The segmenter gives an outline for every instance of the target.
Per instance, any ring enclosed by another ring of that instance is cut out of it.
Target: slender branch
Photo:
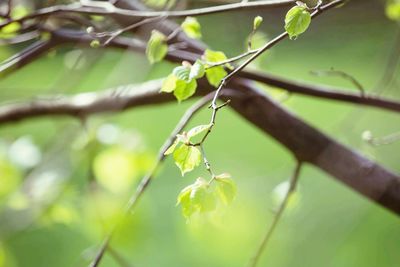
[[[180,133],[188,123],[193,116],[212,99],[213,94],[208,94],[197,102],[191,107],[187,110],[160,150],[158,156],[157,160],[154,167],[143,177],[136,190],[129,200],[126,206],[125,211],[126,217],[134,209],[138,202],[138,201],[145,191],[148,186],[149,186],[152,179],[159,169],[160,165],[164,161],[165,157],[165,151],[172,145],[176,138],[176,135]],[[115,225],[113,229],[107,236],[104,240],[92,263],[88,266],[93,267],[97,267],[101,261],[108,247],[112,237],[118,226],[119,225]]]
[[[336,70],[332,68],[333,69],[327,70],[311,71],[311,74],[319,76],[330,75],[334,76],[338,76],[349,81],[360,91],[361,95],[361,96],[365,96],[365,90],[363,86],[355,77],[351,75],[346,72],[340,70]]]
[[[190,16],[200,16],[230,11],[247,10],[284,6],[295,3],[295,0],[262,0],[262,1],[228,4],[203,8],[189,10],[175,11],[142,11],[130,10],[118,8],[108,3],[103,3],[100,5],[89,2],[84,5],[77,3],[65,5],[54,6],[38,10],[28,15],[18,19],[9,19],[1,23],[0,24],[0,29],[13,22],[22,22],[33,19],[52,16],[64,13],[75,13],[106,16],[111,15],[116,15],[134,18],[139,18],[168,17],[177,17],[175,18]]]
[[[398,141],[400,140],[400,132],[391,133],[391,134],[385,136],[379,137],[374,137],[370,131],[365,131],[363,134],[363,139],[371,145],[376,146],[388,145]]]
[[[361,94],[349,92],[349,89],[343,89],[339,90],[328,86],[307,84],[286,79],[269,74],[262,73],[255,71],[243,71],[238,74],[238,76],[262,83],[271,86],[284,89],[289,92],[333,100],[341,101],[356,104],[369,106],[393,111],[400,112],[400,102],[384,98],[369,94],[365,94],[364,96],[359,96]]]
[[[269,49],[273,47],[277,44],[284,39],[290,35],[286,31],[279,35],[261,47],[244,62],[236,68],[221,80],[220,84],[214,96],[212,103],[212,107],[215,111],[216,102],[223,87],[238,73],[242,70],[253,61]],[[318,8],[311,14],[311,18],[315,18],[323,12],[330,9],[342,4],[345,0],[336,0],[322,6],[318,6]]]
[[[53,47],[53,43],[50,41],[37,41],[20,52],[16,54],[4,61],[0,64],[0,73],[4,73],[4,72],[13,68],[19,68],[24,66],[29,63],[48,50]]]
[[[107,45],[113,40],[121,34],[125,32],[130,31],[141,26],[158,21],[160,21],[166,18],[161,16],[161,17],[148,18],[140,21],[131,25],[129,25],[123,28],[118,30],[111,33],[107,33],[95,34],[96,38],[98,36],[106,35],[110,36],[104,43],[104,45]]]
[[[120,253],[113,248],[109,246],[108,249],[109,254],[113,257],[116,262],[122,267],[133,267],[133,265],[128,262]]]
[[[234,57],[228,59],[223,61],[217,62],[206,62],[207,66],[207,69],[210,68],[223,65],[237,61],[255,53],[259,50],[255,49],[254,50],[250,50],[244,53]]]
[[[290,198],[295,191],[297,183],[299,178],[302,162],[297,161],[296,165],[289,183],[289,187],[284,197],[284,198],[277,211],[271,225],[268,227],[267,231],[255,253],[256,254],[252,257],[247,266],[250,267],[256,267],[262,254],[266,248],[281,218]]]

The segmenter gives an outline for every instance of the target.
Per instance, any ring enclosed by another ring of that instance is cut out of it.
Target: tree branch
[[[154,167],[144,176],[137,187],[135,192],[129,200],[125,209],[125,216],[129,215],[136,205],[137,205],[138,201],[150,184],[152,179],[159,169],[160,165],[164,161],[165,157],[165,151],[172,145],[176,138],[176,135],[180,133],[188,123],[193,116],[212,99],[214,93],[210,93],[204,97],[197,102],[191,107],[187,110],[175,128],[167,139],[164,144],[161,148],[159,152],[157,160]],[[101,261],[107,249],[116,230],[119,225],[117,224],[104,240],[93,261],[89,266],[92,267],[97,267]]]
[[[242,70],[237,73],[237,77],[244,78],[262,83],[271,86],[280,88],[290,92],[322,98],[369,106],[400,112],[400,102],[395,101],[371,95],[365,94],[364,96],[351,92],[350,89],[344,89],[340,90],[321,85],[311,85],[282,78],[270,74],[253,71]],[[81,45],[88,46],[93,39],[85,33],[68,30],[59,30],[54,33],[55,38],[59,39],[59,42],[69,42],[73,43],[80,42]],[[129,49],[136,52],[144,53],[147,45],[141,40],[123,37],[119,37],[112,40],[108,45],[116,48]],[[195,62],[200,56],[197,54],[186,51],[177,50],[175,51],[169,51],[166,57],[166,59],[172,62],[179,63],[183,61]]]
[[[262,1],[248,2],[243,2],[214,6],[189,10],[175,11],[153,11],[133,10],[118,8],[107,2],[95,3],[91,3],[89,2],[82,5],[78,3],[74,3],[69,5],[61,5],[44,8],[36,11],[26,16],[16,19],[9,19],[1,23],[0,24],[0,29],[13,22],[19,22],[21,23],[28,20],[52,16],[64,13],[78,13],[83,14],[108,16],[109,15],[116,15],[131,18],[141,18],[164,17],[177,18],[189,16],[200,16],[231,11],[240,11],[245,10],[269,8],[282,6],[286,6],[290,4],[294,4],[295,0],[260,0]]]
[[[283,200],[275,214],[272,224],[268,227],[267,231],[260,244],[256,251],[255,255],[251,258],[249,262],[248,267],[255,267],[258,263],[261,256],[273,234],[281,218],[291,196],[295,192],[301,169],[302,163],[298,161],[294,169],[291,179],[290,179],[288,191],[286,192]]]

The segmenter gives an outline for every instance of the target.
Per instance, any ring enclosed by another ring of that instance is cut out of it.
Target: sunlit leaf
[[[227,205],[231,203],[235,197],[236,195],[237,190],[236,185],[232,179],[231,178],[229,174],[222,174],[215,177],[215,181],[217,182],[216,189],[219,196],[222,202]]]
[[[191,96],[196,92],[197,84],[196,80],[192,80],[192,81],[188,83],[182,80],[177,79],[175,88],[174,93],[175,96],[179,102],[187,99]]]
[[[258,29],[261,24],[263,20],[264,19],[260,16],[256,16],[253,21],[253,29],[254,31]]]
[[[208,68],[206,71],[206,77],[208,81],[212,86],[217,87],[220,85],[221,81],[227,74],[227,73],[222,66],[215,66],[217,67]]]
[[[206,71],[206,77],[209,83],[215,87],[218,87],[221,82],[221,81],[227,74],[227,72],[225,71],[223,66],[214,66],[216,67],[207,68]],[[223,61],[227,60],[227,58],[223,52],[206,49],[205,53],[204,53],[203,57],[206,62],[215,63],[223,62]]]
[[[205,72],[205,68],[204,63],[200,60],[196,60],[192,67],[191,65],[189,77],[191,79],[198,79],[204,76]]]
[[[164,152],[164,155],[168,155],[173,153],[174,152],[176,147],[179,143],[179,141],[180,140],[176,139],[175,140],[171,146]]]
[[[285,29],[289,35],[290,39],[294,39],[298,37],[298,36],[306,31],[309,26],[311,22],[311,16],[306,7],[302,6],[295,6],[288,11],[285,18]]]
[[[208,49],[206,49],[203,57],[206,62],[219,62],[227,60],[227,58],[225,54],[223,52],[219,51],[215,51]]]
[[[146,53],[148,59],[152,64],[161,61],[166,55],[168,51],[168,46],[166,43],[166,36],[160,32],[156,30],[153,30],[150,38],[147,44]]]
[[[182,65],[184,66],[179,66],[173,69],[173,75],[175,75],[177,79],[182,80],[186,82],[190,82],[192,81],[192,77],[191,79],[190,75],[191,70],[190,66],[186,65]]]
[[[181,25],[182,29],[186,34],[187,35],[192,38],[199,39],[202,37],[201,32],[201,26],[197,19],[193,17],[186,17],[186,18],[182,24]]]
[[[212,124],[209,124],[205,125],[200,125],[193,128],[188,131],[187,135],[189,139],[198,135],[210,129],[211,125]]]
[[[177,78],[174,74],[170,74],[164,81],[162,85],[161,92],[164,92],[169,93],[174,91],[176,87],[176,83],[178,79]]]
[[[201,161],[201,154],[200,150],[196,147],[183,144],[179,148],[174,151],[173,156],[176,164],[179,168],[181,171],[183,177],[185,173],[192,171],[195,167],[199,165]]]
[[[196,181],[195,183],[186,187],[182,190],[178,196],[177,201],[177,205],[181,205],[183,214],[186,218],[190,218],[194,213],[198,212],[200,213],[212,211],[216,208],[216,204],[215,195],[208,184],[204,179],[200,177]]]
[[[99,45],[101,45],[99,40],[95,39],[96,40],[92,40],[90,43],[90,46],[93,48],[97,48],[101,46]]]

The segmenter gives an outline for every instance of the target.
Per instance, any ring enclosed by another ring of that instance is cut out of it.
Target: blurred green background
[[[39,118],[0,126],[0,267],[86,266],[110,227],[120,217],[122,208],[141,177],[151,167],[158,150],[192,100],[179,104],[175,103],[134,109],[115,114],[95,115],[83,123],[75,119],[56,117]],[[254,252],[273,217],[273,211],[282,198],[282,190],[294,167],[294,160],[289,152],[227,108],[220,112],[216,126],[206,144],[209,159],[217,173],[229,172],[238,185],[238,194],[232,206],[220,208],[216,213],[195,217],[188,224],[175,204],[179,191],[200,176],[207,176],[202,166],[183,178],[172,160],[168,158],[134,213],[123,225],[111,243],[112,250],[129,261],[132,266],[170,267],[193,266],[228,267],[244,266]],[[293,267],[400,266],[400,222],[397,216],[372,203],[312,166],[304,166],[296,201],[288,208],[265,253],[259,266]],[[326,70],[332,67],[353,74],[370,92],[382,77],[400,27],[385,17],[383,1],[354,1],[342,8],[329,11],[313,22],[309,30],[295,41],[285,40],[251,67],[292,79],[355,89],[347,81],[332,77],[316,77],[309,74],[310,70]],[[167,63],[149,65],[145,57],[130,51],[92,49],[64,46],[22,69],[0,79],[0,99],[4,104],[36,99],[44,96],[102,90],[164,77],[171,71],[174,65]],[[399,131],[400,119],[397,114],[372,108],[296,95],[292,95],[281,104],[327,134],[396,172],[400,172],[400,142],[387,146],[371,147],[360,138],[365,129],[379,136]],[[243,52],[254,15],[264,16],[261,39],[271,38],[283,30],[284,8],[266,12],[247,12],[201,17],[203,39],[212,49],[224,51],[229,57]],[[384,92],[387,97],[400,97],[396,78]],[[192,126],[208,122],[210,112],[205,109],[191,122]],[[0,58],[4,59],[22,48],[0,46]],[[284,92],[263,86],[267,93],[279,101],[285,97]],[[120,266],[109,252],[100,266]]]

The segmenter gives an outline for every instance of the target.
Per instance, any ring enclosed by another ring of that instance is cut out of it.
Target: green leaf
[[[190,82],[193,80],[190,77],[191,67],[185,64],[185,65],[174,68],[173,73],[177,78],[186,82]]]
[[[206,131],[210,129],[211,125],[212,124],[209,124],[205,125],[200,125],[195,127],[188,131],[187,136],[189,139],[200,134],[201,133]]]
[[[204,63],[200,60],[196,60],[192,67],[191,65],[189,77],[191,79],[198,79],[204,76],[205,72],[205,68]]]
[[[206,77],[208,81],[212,86],[217,87],[218,87],[221,82],[221,81],[227,74],[223,66],[214,66],[216,67],[207,68],[206,71]],[[227,60],[227,59],[226,55],[222,52],[218,51],[214,51],[207,49],[206,50],[203,56],[203,57],[206,62],[215,63],[221,62]]]
[[[171,146],[164,152],[164,155],[168,155],[173,153],[175,149],[179,142],[178,138],[177,140],[176,138],[175,140]]]
[[[208,68],[206,71],[206,77],[208,81],[212,86],[217,87],[220,85],[221,81],[227,74],[227,73],[222,66],[215,66],[217,67]]]
[[[160,91],[163,92],[171,93],[172,92],[175,90],[177,81],[178,80],[176,76],[174,74],[170,74],[164,81],[163,83]]]
[[[186,132],[183,132],[183,134],[177,134],[176,138],[174,142],[164,153],[164,155],[168,155],[173,153],[176,147],[179,143],[183,143],[185,144],[189,142],[190,141],[188,137]]]
[[[156,30],[153,30],[150,38],[147,44],[146,53],[147,57],[151,64],[161,61],[166,55],[168,51],[168,47],[166,43],[166,36],[160,32]]]
[[[181,171],[183,177],[185,173],[192,171],[195,167],[199,165],[201,161],[201,154],[200,150],[196,147],[183,144],[179,148],[174,151],[173,156],[176,164],[179,168]]]
[[[231,178],[229,174],[222,174],[215,177],[215,182],[216,180],[217,184],[216,190],[222,202],[227,205],[231,203],[235,197],[236,195],[237,190],[236,185],[232,179]]]
[[[181,205],[183,214],[186,218],[190,218],[191,215],[197,212],[201,213],[206,212],[212,211],[216,208],[216,204],[215,195],[208,184],[204,179],[200,177],[196,181],[195,183],[186,187],[182,190],[178,196],[177,201],[177,205]]]
[[[92,48],[96,48],[100,47],[100,41],[96,39],[94,40],[92,40],[90,44],[90,45]]]
[[[192,38],[199,39],[202,37],[201,30],[201,26],[197,19],[193,17],[186,17],[186,18],[182,24],[181,25],[182,29],[186,34],[188,36]]]
[[[227,58],[225,54],[223,52],[219,51],[215,51],[208,49],[206,49],[203,58],[204,56],[204,60],[208,62],[219,62],[227,60]]]
[[[196,80],[192,80],[191,82],[187,83],[185,81],[178,79],[177,79],[175,88],[174,93],[175,96],[178,100],[180,102],[188,98],[194,94],[196,90],[197,86],[197,84]]]
[[[388,1],[386,7],[385,12],[387,17],[392,20],[396,21],[400,21],[400,1],[398,0],[390,0],[392,1]]]
[[[286,15],[285,20],[285,29],[289,35],[290,39],[294,39],[296,38],[301,34],[306,31],[310,24],[311,20],[311,16],[310,14],[304,6],[296,6],[292,8],[291,8]]]
[[[254,18],[253,23],[253,31],[257,30],[261,24],[263,20],[264,19],[260,16],[258,16]]]
[[[11,38],[12,38],[16,36],[18,31],[20,30],[21,26],[19,22],[13,22],[3,27],[0,31],[0,38],[6,38],[4,39]]]
[[[196,181],[196,185],[198,182],[198,185],[194,187],[190,194],[191,204],[194,208],[200,212],[208,212],[214,210],[216,207],[216,202],[214,193],[210,189],[208,184],[204,179],[200,178]]]

